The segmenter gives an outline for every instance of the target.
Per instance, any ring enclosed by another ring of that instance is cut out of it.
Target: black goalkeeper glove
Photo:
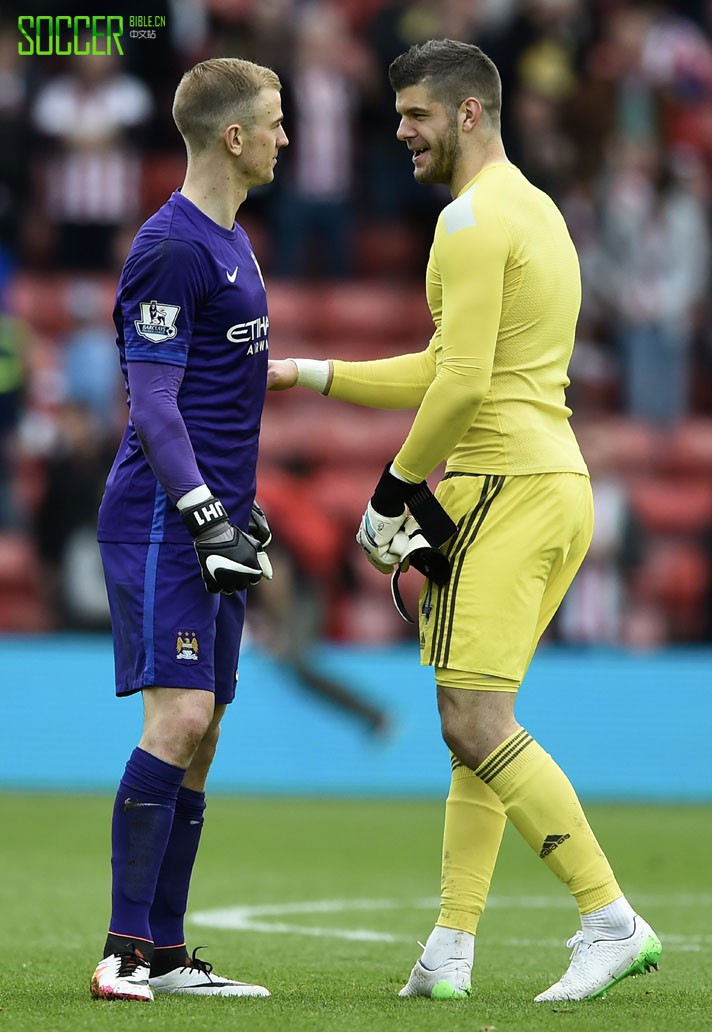
[[[208,500],[181,510],[181,516],[193,539],[205,587],[211,593],[233,594],[259,582],[263,578],[272,579],[271,564],[258,539],[242,531],[230,523],[222,503],[212,495]],[[259,510],[265,523],[264,514]]]
[[[254,501],[252,506],[248,529],[248,534],[257,540],[263,549],[269,545],[272,539],[272,533],[267,520],[266,515],[258,503]]]

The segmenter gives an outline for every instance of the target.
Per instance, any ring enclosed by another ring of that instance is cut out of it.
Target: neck
[[[220,226],[232,230],[236,213],[247,196],[247,188],[236,180],[235,173],[212,153],[199,159],[189,158],[185,179],[181,188],[181,193],[205,214]]]
[[[484,168],[489,165],[508,161],[501,138],[497,136],[484,146],[464,155],[454,171],[453,176],[449,185],[451,194],[453,198],[457,197],[465,185],[469,182]]]

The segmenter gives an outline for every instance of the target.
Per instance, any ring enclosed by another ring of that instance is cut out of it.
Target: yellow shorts
[[[441,589],[427,581],[420,596],[419,615],[421,664],[435,666],[436,683],[457,687],[483,688],[487,677],[493,678],[492,690],[515,690],[523,679],[541,635],[558,608],[588,549],[593,531],[593,503],[589,477],[575,473],[552,473],[510,476],[449,473],[437,487],[437,497],[459,528],[445,549],[453,566],[449,583]]]

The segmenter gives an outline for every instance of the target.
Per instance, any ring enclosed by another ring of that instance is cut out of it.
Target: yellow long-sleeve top
[[[426,291],[436,330],[425,351],[382,360],[363,362],[334,361],[329,396],[378,408],[418,408],[412,427],[395,460],[395,470],[411,481],[423,480],[446,459],[448,470],[481,473],[516,474],[565,471],[588,472],[571,428],[565,394],[581,295],[578,258],[561,213],[547,195],[533,186],[515,166],[504,162],[486,166],[439,215],[427,270]]]

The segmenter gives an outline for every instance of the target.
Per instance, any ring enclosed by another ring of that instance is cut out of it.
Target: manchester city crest
[[[198,661],[199,646],[197,637],[195,631],[180,631],[177,636],[176,647],[176,659],[181,660]]]
[[[159,343],[174,338],[177,334],[177,329],[175,325],[180,310],[179,306],[151,300],[150,302],[140,302],[141,319],[135,321],[135,326],[139,335],[154,343]]]

